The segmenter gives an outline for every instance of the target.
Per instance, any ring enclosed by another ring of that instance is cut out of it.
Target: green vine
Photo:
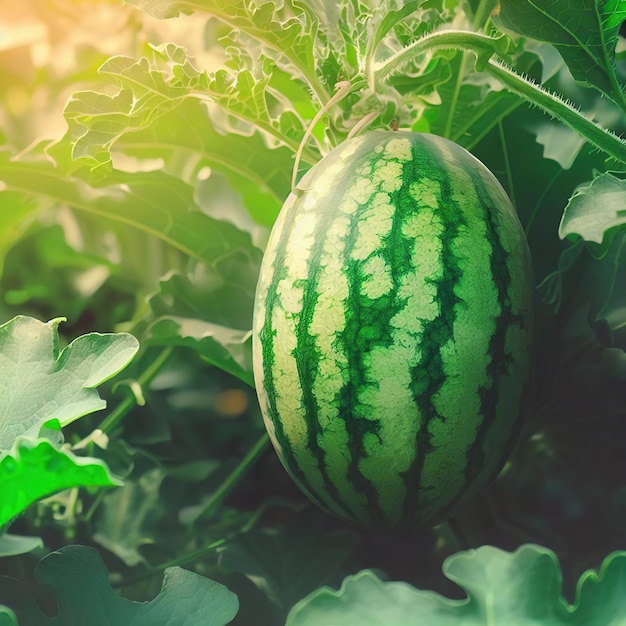
[[[527,78],[518,74],[501,62],[493,59],[493,55],[503,55],[508,49],[508,40],[504,35],[497,38],[473,32],[457,30],[446,30],[429,34],[407,46],[373,68],[373,89],[384,89],[384,83],[392,74],[416,57],[430,53],[438,49],[451,49],[471,52],[476,55],[476,71],[485,71],[494,77],[507,89],[558,120],[575,131],[592,145],[622,163],[626,163],[626,143],[616,135],[602,128],[586,117],[570,103]]]

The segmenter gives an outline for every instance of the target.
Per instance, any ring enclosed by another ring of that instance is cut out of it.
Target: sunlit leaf
[[[0,180],[10,189],[21,192],[27,199],[34,198],[38,202],[53,203],[57,206],[67,206],[92,216],[133,227],[155,236],[190,256],[208,263],[213,263],[240,248],[247,248],[250,244],[249,236],[228,223],[213,219],[196,208],[193,197],[193,187],[178,178],[159,172],[114,172],[102,181],[89,183],[76,176],[69,176],[63,169],[45,161],[11,161],[6,154],[4,161],[0,152]],[[32,180],[37,180],[37,187],[33,186]]]
[[[158,169],[182,177],[201,173],[203,168],[211,167],[224,173],[232,188],[242,195],[244,206],[259,223],[271,224],[289,192],[293,155],[289,149],[282,147],[270,149],[259,134],[248,136],[231,134],[223,135],[214,130],[205,106],[191,99],[141,130],[124,134],[115,143],[114,150],[122,154],[148,160],[157,158],[165,165]]]
[[[99,396],[95,388],[125,367],[138,351],[138,341],[129,334],[103,334],[93,333],[78,337],[60,352],[58,342],[58,325],[63,319],[56,319],[46,324],[29,317],[19,316],[0,326],[0,435],[0,451],[10,449],[16,438],[26,433],[36,436],[45,422],[56,419],[64,426],[84,415],[104,408],[106,404]]]
[[[615,50],[618,39],[620,25],[626,18],[626,0],[578,0],[575,6],[569,0],[500,0],[500,14],[494,19],[498,25],[510,31],[553,44],[562,55],[574,77],[581,82],[597,87],[623,105],[626,102],[621,88],[617,84],[615,60]]]
[[[129,2],[159,19],[165,19],[175,17],[182,13],[203,12],[216,17],[232,27],[263,42],[271,49],[278,52],[292,61],[305,76],[314,76],[315,60],[313,53],[315,38],[315,24],[307,23],[292,14],[302,17],[303,13],[294,0],[286,0],[282,5],[291,16],[283,17],[277,12],[275,2],[250,3],[240,0],[199,0],[194,2],[175,0],[133,0]]]

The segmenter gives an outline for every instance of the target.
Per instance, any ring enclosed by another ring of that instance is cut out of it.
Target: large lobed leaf
[[[314,50],[316,31],[313,24],[304,19],[305,14],[294,0],[286,0],[282,5],[284,16],[277,11],[276,2],[246,2],[242,0],[199,0],[195,1],[167,0],[130,0],[129,3],[138,7],[159,19],[165,19],[175,17],[183,13],[201,12],[210,14],[233,28],[261,41],[270,48],[291,61],[304,75],[316,81],[314,69],[316,64]]]
[[[576,80],[598,88],[621,104],[625,102],[623,90],[617,83],[615,60],[615,51],[621,23],[626,19],[626,0],[573,0],[500,0],[501,11],[495,20],[498,26],[510,31],[553,44],[558,49]]]
[[[621,626],[626,609],[626,596],[623,585],[626,574],[626,552],[616,552],[606,557],[598,574],[589,570],[580,577],[575,605],[569,606],[561,594],[562,577],[557,558],[551,550],[535,545],[524,545],[512,554],[490,546],[455,554],[446,560],[443,567],[444,574],[468,592],[464,600],[452,600],[430,591],[419,590],[404,582],[385,582],[369,570],[347,577],[338,591],[324,587],[312,593],[293,607],[287,619],[287,626],[388,626],[395,623],[404,626],[483,626],[513,624],[517,626]]]
[[[293,128],[294,114],[289,116],[289,123],[281,119],[291,108],[283,97],[279,108],[269,106],[267,95],[272,63],[266,62],[254,70],[241,66],[235,71],[223,69],[211,73],[196,69],[182,47],[171,43],[152,48],[152,54],[137,59],[125,56],[115,56],[106,61],[97,71],[118,84],[118,91],[112,95],[91,91],[80,91],[73,94],[64,111],[73,143],[72,156],[76,159],[86,159],[93,169],[110,170],[110,151],[115,142],[126,133],[137,131],[149,126],[161,116],[175,110],[191,98],[216,104],[227,114],[238,121],[237,134],[248,136],[259,130],[263,131],[276,143],[287,145],[292,150],[296,149],[305,130],[302,120],[299,128]],[[303,158],[313,163],[318,155],[306,149]],[[205,119],[201,126],[206,126],[210,123]],[[234,130],[232,123],[228,130]]]
[[[150,601],[141,603],[121,598],[109,586],[108,573],[98,554],[94,549],[83,546],[67,546],[44,557],[37,567],[35,574],[39,581],[53,590],[57,599],[59,611],[55,617],[46,616],[35,603],[27,588],[21,582],[5,576],[0,576],[0,601],[15,612],[20,626],[65,626],[74,625],[109,626],[113,624],[120,626],[223,626],[231,621],[238,611],[238,598],[222,585],[189,571],[176,567],[166,568],[160,595]],[[10,613],[0,604],[0,624],[3,624],[3,609],[10,620]],[[17,622],[6,621],[7,626]]]
[[[61,351],[59,350],[58,325],[64,319],[58,318],[46,323],[27,317],[19,316],[0,326],[0,431],[0,452],[10,449],[17,437],[25,434],[36,437],[44,424],[55,419],[63,426],[82,416],[105,407],[105,403],[94,388],[110,378],[126,366],[138,350],[138,341],[129,334],[104,334],[92,333],[79,337]]]
[[[0,326],[0,424],[0,527],[6,525],[36,500],[67,488],[86,485],[99,486],[113,486],[122,484],[111,475],[106,465],[97,459],[81,458],[59,447],[62,439],[59,429],[84,415],[104,408],[106,404],[100,397],[95,388],[125,367],[138,351],[138,341],[129,334],[88,334],[79,337],[63,349],[59,349],[58,327],[62,317],[46,323],[24,316],[19,316]],[[37,438],[44,425],[48,427],[50,438]]]

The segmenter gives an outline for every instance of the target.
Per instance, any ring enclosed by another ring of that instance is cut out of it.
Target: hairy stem
[[[552,93],[539,86],[530,80],[521,76],[497,61],[489,60],[485,69],[510,91],[523,98],[533,105],[537,106],[575,131],[595,147],[621,162],[626,164],[626,143],[616,135],[600,127],[586,117],[570,104],[561,99],[558,95]]]
[[[588,119],[573,106],[554,94],[490,57],[501,52],[506,44],[502,39],[495,39],[482,34],[464,31],[447,30],[429,34],[406,47],[375,67],[375,86],[381,85],[388,77],[413,58],[440,49],[456,49],[473,52],[477,56],[476,68],[480,71],[487,71],[511,92],[531,103],[574,130],[593,146],[621,162],[626,164],[626,143],[614,134],[600,127]]]
[[[376,86],[384,83],[390,76],[404,65],[416,57],[423,55],[438,49],[468,50],[477,55],[479,61],[490,57],[495,53],[504,53],[507,45],[503,38],[496,39],[489,36],[468,31],[456,30],[442,30],[424,36],[394,54],[384,61],[374,65],[374,71]]]

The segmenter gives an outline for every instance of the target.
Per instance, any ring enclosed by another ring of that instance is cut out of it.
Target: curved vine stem
[[[263,434],[229,475],[202,508],[200,512],[195,517],[195,519],[209,515],[228,495],[250,469],[264,452],[269,445],[270,441],[267,432]]]
[[[520,75],[500,62],[490,58],[495,54],[503,54],[508,44],[503,36],[497,39],[482,34],[456,30],[447,30],[432,33],[421,38],[380,63],[374,68],[375,86],[379,85],[404,64],[416,57],[438,49],[453,49],[473,52],[477,57],[476,70],[488,72],[510,91],[541,109],[574,130],[593,146],[621,162],[626,164],[626,143],[616,135],[602,128],[587,118],[573,106],[529,79]]]
[[[310,138],[317,123],[330,107],[344,98],[353,89],[352,84],[348,81],[343,81],[336,84],[337,91],[316,114],[310,123],[299,145],[295,156],[292,174],[291,188],[292,194],[295,190],[298,170],[303,151],[309,138]]]
[[[374,111],[369,113],[358,121],[352,128],[349,132],[347,138],[348,139],[353,137],[364,128],[374,121],[374,119],[380,115],[380,111]]]
[[[473,52],[477,57],[477,68],[482,69],[490,57],[495,53],[504,54],[509,46],[505,37],[494,38],[483,34],[459,30],[442,30],[424,36],[394,54],[384,61],[375,65],[373,70],[375,77],[376,85],[383,83],[396,71],[414,58],[437,49],[444,49],[465,50]]]

